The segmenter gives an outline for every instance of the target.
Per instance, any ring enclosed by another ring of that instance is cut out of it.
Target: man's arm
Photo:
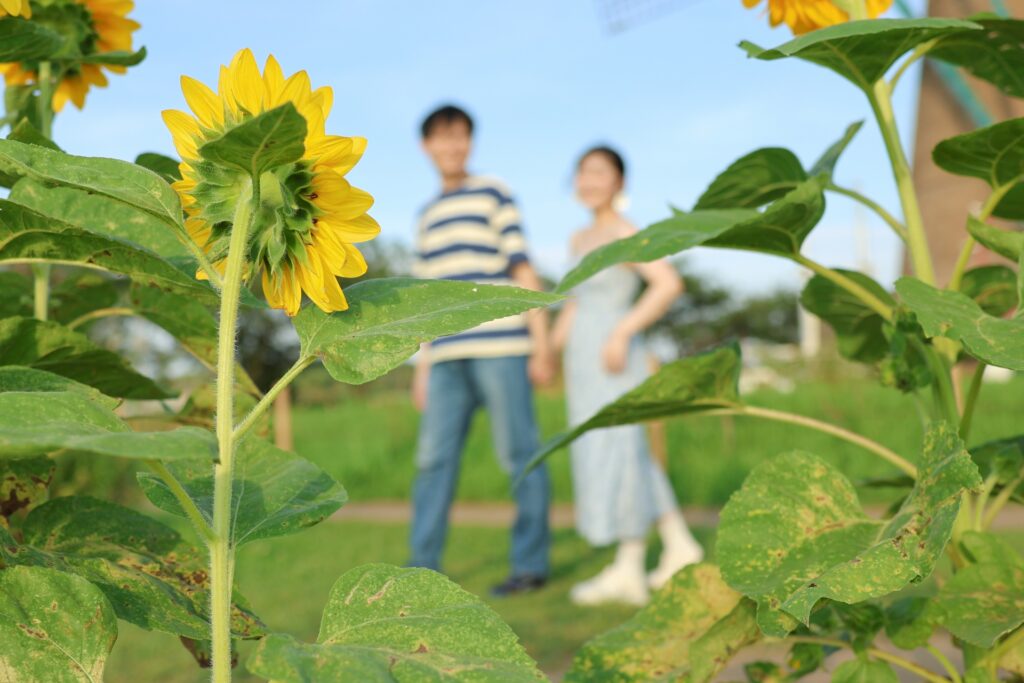
[[[532,344],[532,352],[529,362],[529,373],[531,381],[537,385],[548,385],[554,378],[554,357],[549,334],[549,317],[546,308],[537,308],[526,312],[526,318]],[[512,266],[510,273],[511,279],[520,287],[536,291],[543,291],[541,280],[532,266],[528,261],[520,261]]]

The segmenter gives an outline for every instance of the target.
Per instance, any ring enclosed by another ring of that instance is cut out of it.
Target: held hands
[[[413,377],[410,394],[413,404],[417,411],[422,412],[426,409],[427,401],[429,378],[429,364],[421,363],[416,366]]]
[[[540,348],[535,348],[528,361],[528,375],[531,382],[534,386],[548,386],[553,382],[555,374],[555,358],[552,351],[549,347],[545,346]]]
[[[605,369],[609,374],[619,374],[625,369],[627,361],[631,339],[631,335],[616,328],[609,337],[605,344],[602,353],[602,357]]]

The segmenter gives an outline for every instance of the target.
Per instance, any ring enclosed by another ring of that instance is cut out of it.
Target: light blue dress
[[[592,431],[577,439],[571,446],[576,522],[579,533],[591,544],[599,546],[624,540],[645,538],[654,520],[678,506],[665,472],[652,458],[644,425],[628,425]],[[624,372],[617,374],[606,373],[602,356],[604,345],[616,325],[631,308],[642,285],[640,277],[626,266],[616,266],[604,270],[572,290],[578,306],[567,342],[564,361],[569,421],[572,427],[582,423],[604,406],[638,385],[648,377],[648,357],[641,337],[633,338]]]

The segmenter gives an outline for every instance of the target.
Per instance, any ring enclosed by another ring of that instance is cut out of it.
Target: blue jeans
[[[502,467],[513,478],[518,477],[537,449],[539,444],[534,412],[532,389],[528,377],[526,356],[447,360],[434,364],[430,370],[427,405],[421,421],[416,462],[418,471],[414,487],[414,506],[410,543],[412,556],[411,565],[439,570],[447,532],[449,511],[456,488],[462,451],[472,417],[478,407],[484,407],[489,412],[494,447]],[[514,490],[518,511],[512,531],[511,548],[512,575],[547,576],[550,536],[548,520],[550,485],[546,468],[542,466],[532,471]]]

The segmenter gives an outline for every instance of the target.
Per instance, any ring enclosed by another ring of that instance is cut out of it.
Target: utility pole
[[[971,107],[951,89],[935,64],[926,61],[922,77],[913,160],[914,180],[920,196],[922,212],[932,251],[938,283],[943,286],[947,283],[966,236],[964,221],[965,211],[976,211],[988,195],[988,186],[982,181],[949,174],[936,166],[931,159],[932,149],[943,139],[976,129],[979,125],[976,114],[972,115]],[[994,122],[1024,116],[1024,101],[1004,95],[990,85],[961,72],[973,95],[975,105],[981,105]],[[993,11],[993,4],[988,0],[929,0],[929,16],[964,18],[976,13]],[[1006,9],[1012,17],[1024,17],[1024,0],[1003,0]],[[978,248],[972,265],[995,261],[999,258]],[[909,269],[905,256],[904,269]]]

